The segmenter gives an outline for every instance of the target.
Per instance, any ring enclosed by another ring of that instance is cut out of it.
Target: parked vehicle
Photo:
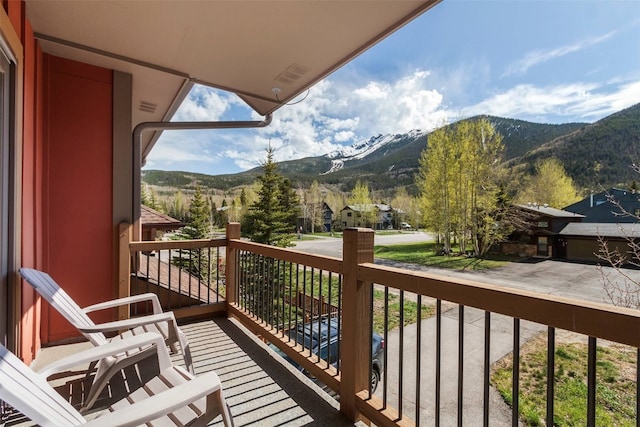
[[[337,367],[339,346],[338,327],[338,322],[337,318],[328,318],[324,317],[307,323],[300,323],[288,331],[289,337],[305,347],[311,350],[313,354],[319,355],[321,359],[325,360]],[[384,339],[376,333],[372,334],[372,362],[371,385],[372,393],[376,390],[383,371],[384,361]],[[270,347],[292,364],[300,371],[308,375],[303,368],[272,344],[271,343]]]
[[[403,230],[411,230],[413,228],[409,223],[405,222],[401,222],[399,228]]]

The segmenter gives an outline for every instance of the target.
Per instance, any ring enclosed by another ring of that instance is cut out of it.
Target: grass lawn
[[[597,347],[596,426],[636,426],[635,406],[636,396],[636,350],[625,346]],[[557,343],[555,358],[555,381],[554,426],[573,426],[586,425],[587,413],[587,385],[586,381],[587,359],[587,343]],[[546,363],[547,352],[546,335],[541,335],[521,347],[520,374],[520,416],[523,423],[529,426],[543,425],[546,414]],[[512,354],[495,363],[491,377],[491,381],[508,405],[512,403]]]
[[[424,242],[422,243],[417,243],[390,245],[380,245],[374,247],[374,256],[378,258],[387,259],[395,261],[456,270],[481,270],[500,267],[504,266],[517,259],[517,257],[494,254],[489,254],[485,259],[475,258],[471,258],[456,254],[448,256],[444,256],[436,255],[435,251],[436,245],[434,242]]]

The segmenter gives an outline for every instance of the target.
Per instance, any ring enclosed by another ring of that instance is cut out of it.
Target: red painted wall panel
[[[113,274],[112,180],[112,71],[44,54],[43,64],[44,108],[43,169],[44,173],[43,186],[44,204],[43,221],[44,266],[51,276],[82,306],[112,298],[114,280]],[[49,306],[43,312],[42,342],[56,341],[78,335],[76,331]],[[111,320],[112,313],[105,313],[95,319],[99,321]]]
[[[18,36],[22,37],[23,24],[24,20],[24,2],[21,0],[9,0],[5,8],[15,30]]]

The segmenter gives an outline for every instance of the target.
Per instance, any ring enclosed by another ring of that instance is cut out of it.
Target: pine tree
[[[263,165],[264,173],[258,177],[260,185],[257,195],[257,200],[249,205],[248,212],[244,215],[242,227],[245,234],[254,242],[285,247],[290,245],[292,240],[298,213],[299,200],[289,180],[284,179],[278,171],[277,166],[273,159],[274,150],[270,147],[267,151],[267,158]],[[254,310],[259,317],[264,318],[268,316],[275,317],[274,323],[278,323],[279,313],[275,308],[282,299],[278,292],[283,288],[280,284],[285,282],[285,269],[276,268],[275,259],[259,255],[245,257],[241,265],[241,280],[243,288],[240,292],[249,297],[255,306]]]
[[[186,225],[174,234],[174,239],[181,240],[191,240],[204,239],[210,237],[211,228],[210,213],[210,209],[207,201],[203,196],[200,188],[198,185],[190,202],[187,218]],[[193,249],[189,250],[179,250],[178,255],[174,256],[172,260],[173,264],[187,271],[191,274],[203,280],[207,280],[210,272],[216,267],[211,265],[211,261],[208,252],[204,249]]]
[[[250,239],[255,242],[284,247],[290,246],[297,218],[298,197],[293,190],[290,181],[285,179],[278,171],[277,166],[273,158],[274,151],[270,146],[267,152],[267,158],[263,165],[263,174],[258,177],[260,188],[257,193],[258,199],[250,205],[248,211],[243,219],[243,230]]]

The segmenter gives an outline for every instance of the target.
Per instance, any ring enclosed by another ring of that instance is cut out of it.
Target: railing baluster
[[[549,427],[554,425],[554,410],[555,388],[555,328],[551,327],[548,327],[547,350],[547,386],[546,409],[546,423]]]
[[[491,314],[489,311],[485,311],[485,322],[484,357],[484,368],[483,413],[483,426],[488,427],[489,423],[489,404],[490,398],[489,394],[490,390],[490,379],[491,361],[490,356],[491,334]]]
[[[215,290],[216,296],[216,303],[220,302],[220,270],[221,262],[220,247],[216,247],[215,272],[216,271],[215,278],[216,286],[215,285],[216,292]],[[226,298],[226,290],[225,288],[225,300]]]
[[[512,390],[512,426],[517,427],[519,420],[519,395],[520,351],[520,319],[514,317],[513,322],[514,333],[513,331],[513,357]]]
[[[399,298],[399,347],[398,351],[399,355],[398,384],[398,418],[402,420],[403,406],[403,389],[404,351],[404,291],[400,289]]]
[[[596,362],[597,356],[596,337],[588,337],[588,349],[587,394],[587,427],[595,427],[596,423]]]
[[[168,281],[167,286],[169,290],[169,292],[167,292],[166,303],[165,307],[170,310],[172,308],[171,305],[170,294],[171,294],[172,272],[171,264],[172,258],[172,251],[173,250],[169,249],[169,265],[167,279]],[[160,286],[160,277],[158,277],[158,286]],[[158,267],[158,272],[160,272],[160,265]],[[182,250],[178,250],[179,255],[180,254]],[[180,275],[179,273],[179,277],[180,279]],[[157,263],[160,264],[159,262]]]
[[[338,317],[337,315],[338,323],[337,321],[338,329],[338,336],[341,337],[342,335],[342,287],[342,275],[339,275],[338,278]],[[336,366],[338,371],[340,372],[341,360],[341,340],[338,341],[337,350],[338,358]]]
[[[422,295],[418,294],[417,297],[417,326],[416,361],[416,379],[415,383],[416,393],[415,400],[416,404],[415,413],[415,423],[416,427],[420,427],[420,423],[421,383],[421,355],[422,347],[421,349],[422,315]]]
[[[260,287],[258,279],[259,277],[259,269],[258,260],[260,255],[251,253],[252,261],[251,268],[253,273],[248,279],[248,284],[250,292],[249,294],[250,304],[250,310],[255,319],[257,313],[257,301],[256,301],[259,297]]]
[[[370,312],[369,320],[369,324],[372,331],[373,331],[373,322],[374,306],[373,304],[374,300],[374,296],[372,291],[369,306],[369,314]],[[373,374],[373,360],[371,356],[369,359],[369,378],[372,378]],[[368,392],[369,399],[372,397],[373,393],[371,381],[369,381]],[[373,348],[373,334],[369,334],[369,348]],[[372,288],[375,285],[371,284]]]
[[[435,366],[435,406],[434,410],[435,426],[440,427],[440,416],[441,388],[441,352],[442,330],[442,300],[437,298],[436,307],[436,343]]]
[[[389,287],[385,285],[384,292],[384,315],[383,330],[384,338],[385,345],[383,351],[384,355],[383,384],[384,382],[383,395],[383,408],[386,409],[387,407],[388,389],[388,333],[389,311]]]
[[[277,269],[278,273],[278,281],[279,285],[278,287],[279,291],[277,296],[277,300],[281,307],[280,318],[278,319],[277,326],[278,326],[277,330],[280,331],[284,329],[285,322],[286,307],[285,303],[286,283],[286,262],[278,260],[278,265]]]
[[[459,308],[458,331],[458,397],[457,408],[458,412],[457,416],[458,426],[462,427],[463,423],[463,406],[464,368],[464,306],[460,304]]]
[[[306,279],[307,275],[307,266],[304,266],[303,269],[303,285],[302,283],[303,289],[302,303],[303,307],[303,326],[307,321],[307,309],[306,311],[307,295],[306,289],[307,281]],[[303,340],[303,344],[304,346],[304,342]]]
[[[241,264],[241,277],[242,289],[243,309],[248,310],[249,306],[247,283],[247,274],[248,276],[247,268],[249,268],[248,263],[247,255],[246,251],[240,251],[239,255]]]
[[[300,319],[299,318],[299,281],[300,265],[296,263],[296,269],[295,290],[296,306],[295,317],[295,321],[294,326],[298,327],[297,326]],[[294,338],[296,345],[298,342],[297,337],[296,333]]]
[[[312,266],[311,268],[310,275],[310,322],[313,322],[314,318],[314,313],[315,303],[314,299],[315,277],[315,270]]]

